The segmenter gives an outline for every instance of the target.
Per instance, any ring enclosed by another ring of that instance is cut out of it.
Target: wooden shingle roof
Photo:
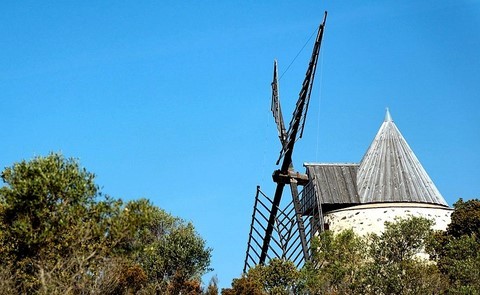
[[[409,202],[428,203],[448,206],[445,200],[440,193],[394,123],[388,109],[385,118],[385,119],[359,166],[357,174],[357,181],[358,193],[362,203],[383,202]]]
[[[360,164],[324,163],[305,163],[306,171],[310,181],[305,188],[305,206],[307,211],[318,200],[320,204],[345,206],[357,204],[395,202],[410,203],[423,203],[434,204],[448,207],[448,205],[394,123],[388,109],[385,119]]]
[[[309,163],[304,164],[307,170],[307,174],[311,180],[309,184],[314,186],[315,193],[319,199],[321,204],[360,204],[360,199],[358,193],[356,182],[357,182],[357,170],[358,164],[339,164]],[[307,191],[312,191],[307,188]]]

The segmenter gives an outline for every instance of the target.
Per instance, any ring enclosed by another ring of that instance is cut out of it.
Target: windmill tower
[[[274,62],[274,70],[272,86],[272,102],[271,109],[277,126],[280,142],[282,147],[276,164],[281,164],[279,169],[275,171],[272,176],[273,180],[276,184],[276,189],[272,200],[257,187],[251,226],[249,235],[244,268],[244,272],[249,268],[258,264],[264,264],[267,259],[280,258],[291,260],[299,266],[310,258],[309,249],[310,240],[314,233],[322,229],[322,216],[320,207],[309,206],[309,212],[305,211],[306,205],[301,203],[299,186],[305,186],[308,182],[308,175],[294,171],[292,157],[294,146],[297,140],[302,137],[312,89],[326,21],[327,13],[326,11],[323,21],[319,26],[311,57],[288,130],[285,126],[279,100],[277,62]],[[285,186],[290,186],[291,201],[282,203],[283,194]]]
[[[324,224],[328,225],[328,229],[337,232],[347,229],[352,229],[356,234],[363,235],[373,233],[380,234],[384,229],[385,222],[393,222],[398,218],[408,218],[412,216],[427,218],[434,221],[433,230],[445,230],[450,222],[450,216],[453,211],[445,200],[397,127],[387,108],[385,117],[375,137],[360,163],[305,163],[307,174],[311,180],[306,187],[312,186],[312,189],[306,189],[309,193],[303,196],[307,203],[320,203],[323,210]]]
[[[273,173],[273,180],[277,185],[273,199],[269,197],[257,187],[244,267],[244,273],[252,266],[265,263],[267,259],[280,258],[293,261],[298,267],[310,259],[310,241],[314,235],[324,230],[339,232],[345,229],[351,229],[359,235],[382,232],[386,221],[392,222],[397,218],[406,218],[414,216],[432,219],[435,223],[434,229],[445,230],[450,221],[452,210],[438,190],[396,126],[388,109],[381,127],[360,163],[304,163],[306,174],[295,172],[292,162],[292,156],[295,143],[302,136],[326,19],[326,12],[324,19],[319,27],[311,58],[288,131],[285,127],[280,105],[278,92],[277,65],[275,60],[272,87],[272,110],[282,147],[277,165],[282,161],[280,168]],[[291,198],[283,194],[285,186],[290,186]]]

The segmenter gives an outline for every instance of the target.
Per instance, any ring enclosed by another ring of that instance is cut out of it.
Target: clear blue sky
[[[293,160],[297,169],[303,171],[302,162],[359,162],[382,123],[386,106],[390,108],[394,121],[449,204],[460,198],[480,198],[480,1],[389,1],[159,1],[1,1],[0,9],[0,167],[10,166],[14,162],[55,151],[80,159],[81,164],[98,176],[97,181],[105,193],[128,200],[144,196],[173,214],[193,222],[213,250],[212,266],[216,269],[206,279],[217,273],[222,288],[241,274],[256,184],[260,185],[267,194],[273,195],[271,176],[280,147],[269,109],[272,60],[277,57],[282,74],[322,20],[324,9],[330,12],[304,137],[297,145]],[[280,96],[285,117],[288,122],[304,75],[312,45],[311,40],[280,81]]]

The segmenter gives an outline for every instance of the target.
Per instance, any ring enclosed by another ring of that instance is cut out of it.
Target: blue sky
[[[205,280],[217,273],[221,287],[229,286],[231,279],[241,275],[256,184],[261,185],[264,192],[273,195],[271,177],[280,148],[274,123],[269,110],[273,58],[279,59],[280,94],[285,120],[289,122],[311,51],[312,39],[288,70],[284,72],[322,20],[324,9],[329,12],[319,65],[304,136],[297,144],[293,157],[296,168],[303,172],[302,162],[359,162],[382,123],[386,107],[390,108],[394,121],[449,204],[461,197],[468,199],[480,197],[480,115],[480,1],[392,1],[139,1],[4,1],[0,3],[0,167],[54,151],[79,159],[82,165],[97,175],[97,182],[105,193],[128,200],[144,197],[175,215],[191,221],[213,249],[212,271]]]

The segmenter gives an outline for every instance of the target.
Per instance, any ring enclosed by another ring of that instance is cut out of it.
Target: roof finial
[[[388,106],[386,109],[386,113],[384,121],[387,122],[393,122],[393,120],[390,114]]]

